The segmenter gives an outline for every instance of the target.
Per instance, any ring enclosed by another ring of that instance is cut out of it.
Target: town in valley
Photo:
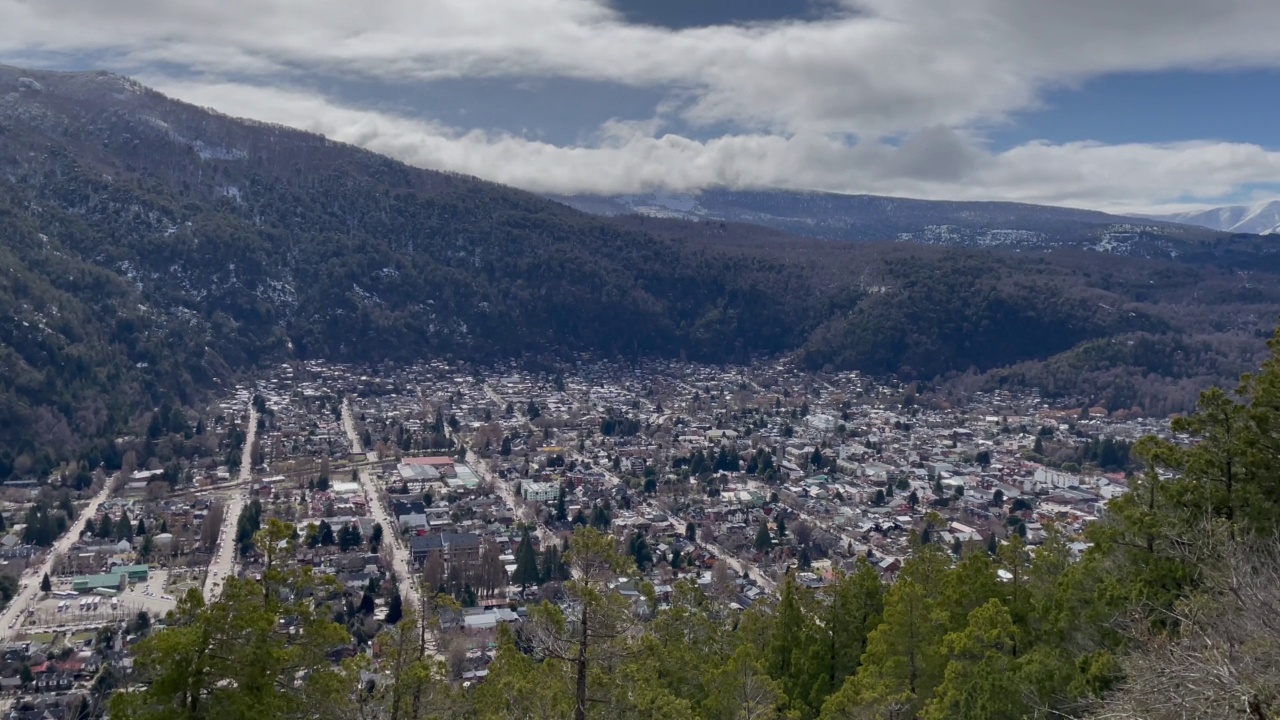
[[[1083,553],[1083,528],[1126,490],[1135,468],[1129,448],[1144,435],[1170,436],[1168,422],[1126,409],[1005,391],[957,397],[937,387],[801,369],[784,360],[740,367],[653,360],[631,364],[582,359],[571,362],[488,366],[441,361],[409,366],[291,362],[238,385],[201,414],[158,407],[144,436],[117,439],[115,456],[57,477],[5,484],[0,574],[11,598],[3,612],[4,653],[0,690],[14,718],[61,718],[130,684],[133,644],[166,623],[182,602],[217,599],[229,577],[260,578],[265,558],[254,537],[269,520],[284,521],[295,534],[285,561],[332,581],[334,615],[352,631],[349,645],[332,649],[334,660],[371,652],[375,638],[411,608],[433,621],[429,646],[461,688],[484,683],[501,626],[519,626],[535,603],[563,601],[565,542],[580,525],[611,534],[634,559],[635,570],[608,582],[638,616],[660,611],[679,580],[691,581],[740,610],[774,602],[785,577],[819,591],[835,574],[868,563],[889,584],[913,549],[932,542],[952,553],[991,552],[1012,541],[1036,546],[1055,534]]]

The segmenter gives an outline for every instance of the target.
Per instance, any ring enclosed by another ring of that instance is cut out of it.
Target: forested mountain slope
[[[797,350],[812,368],[842,367],[925,378],[1041,361],[1086,342],[1133,334],[1224,334],[1247,340],[1255,353],[1280,307],[1280,283],[1213,267],[1100,256],[1096,253],[1006,254],[898,243],[854,245],[797,238],[751,226],[590,216],[534,195],[470,178],[423,170],[300,131],[230,118],[172,100],[113,74],[31,72],[0,66],[0,241],[6,275],[0,283],[0,352],[6,371],[0,381],[0,478],[14,471],[38,473],[89,452],[94,442],[167,401],[181,403],[236,372],[289,357],[374,361],[451,357],[477,360],[576,351],[628,358],[654,355],[726,362]]]

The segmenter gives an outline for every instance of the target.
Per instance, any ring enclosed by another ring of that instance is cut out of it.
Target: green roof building
[[[75,577],[72,581],[72,590],[81,593],[95,593],[100,589],[119,591],[123,590],[131,582],[137,582],[146,581],[149,576],[149,567],[145,565],[116,566],[110,573]]]
[[[127,584],[127,575],[116,572],[112,573],[73,577],[71,589],[76,592],[83,593],[92,593],[101,588],[120,590]]]
[[[127,576],[130,582],[145,582],[149,576],[149,567],[145,564],[139,565],[119,566],[113,569],[112,573],[121,573]]]

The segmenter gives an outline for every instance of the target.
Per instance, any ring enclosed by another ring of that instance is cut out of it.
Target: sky
[[[461,172],[545,193],[623,193],[715,187],[804,189],[944,199],[1012,200],[1132,212],[1161,212],[1280,198],[1280,3],[1275,0],[374,0],[0,0],[0,63],[50,69],[105,69],[128,75],[175,97],[236,115],[301,127],[424,167]]]

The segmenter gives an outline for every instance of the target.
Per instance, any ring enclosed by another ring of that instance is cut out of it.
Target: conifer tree
[[[755,550],[762,553],[769,551],[773,546],[773,540],[766,521],[762,521],[759,527],[754,543]]]
[[[524,527],[522,531],[522,535],[516,551],[516,568],[511,579],[512,583],[520,586],[522,591],[530,586],[539,584],[540,580],[536,554],[528,528]]]

